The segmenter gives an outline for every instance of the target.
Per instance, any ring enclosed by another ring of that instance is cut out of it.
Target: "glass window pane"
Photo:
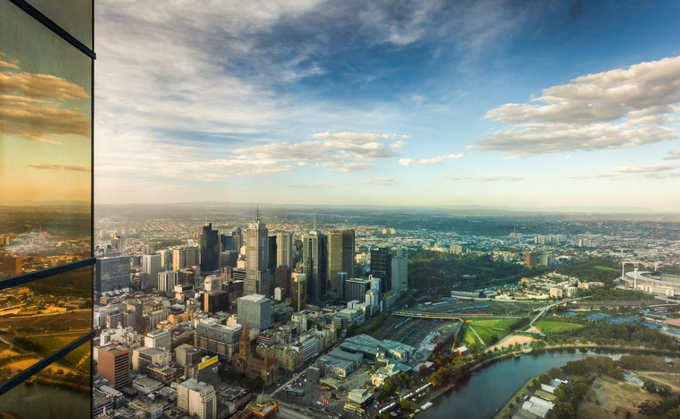
[[[93,48],[93,42],[92,38],[93,28],[92,10],[93,4],[92,0],[62,0],[58,1],[50,0],[27,0],[30,4],[89,48]]]
[[[90,257],[91,248],[91,59],[43,26],[10,2],[2,1],[0,5],[0,279]]]
[[[5,413],[11,412],[18,416],[7,415],[3,417],[68,419],[90,417],[90,385],[91,351],[89,342],[74,350],[62,359],[0,397],[0,418]]]
[[[22,285],[5,289],[0,291],[0,383],[8,379],[90,331],[92,327],[92,312],[91,308],[92,288],[92,267],[86,267],[74,271]]]

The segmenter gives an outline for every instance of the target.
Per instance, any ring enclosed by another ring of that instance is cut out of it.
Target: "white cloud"
[[[3,117],[2,126],[3,134],[16,136],[27,140],[58,145],[65,144],[53,138],[70,135],[89,137],[91,122],[89,112],[89,107],[85,110],[73,105],[70,101],[89,98],[88,93],[79,85],[53,75],[37,74],[22,71],[18,60],[8,63],[0,59],[0,85],[2,89],[0,96],[0,113]],[[0,52],[0,58],[6,55]]]
[[[629,178],[648,179],[659,179],[680,177],[680,164],[655,163],[655,164],[620,167],[615,167],[609,171],[596,173],[575,175],[568,175],[567,178],[574,179],[592,179],[596,178],[621,179]]]
[[[664,125],[676,121],[680,99],[680,56],[651,62],[644,62],[625,69],[618,69],[575,78],[568,84],[555,86],[545,89],[540,97],[532,99],[532,104],[506,104],[487,112],[484,118],[507,124],[500,130],[491,132],[477,141],[470,149],[497,151],[520,157],[530,155],[579,150],[596,150],[647,145],[678,138],[678,132]]]
[[[367,184],[374,184],[384,186],[390,186],[398,183],[398,181],[391,177],[372,177],[374,178],[369,178],[364,180],[362,183]]]
[[[319,164],[331,171],[338,172],[351,172],[373,168],[372,160],[398,157],[403,154],[398,150],[403,144],[403,139],[409,139],[408,135],[368,133],[344,132],[336,133],[324,132],[311,135],[314,140],[303,141],[295,143],[281,142],[273,142],[261,145],[235,149],[232,153],[234,157],[243,160],[269,160],[277,164],[295,162],[299,166],[306,166],[312,164]],[[385,142],[396,139],[400,140],[392,143]]]
[[[431,165],[438,164],[442,163],[445,159],[459,159],[465,156],[462,154],[450,154],[448,155],[437,156],[432,158],[426,158],[418,160],[403,158],[398,161],[400,165],[405,166],[414,165],[418,164],[419,165]]]
[[[456,176],[444,175],[443,178],[453,181],[478,181],[482,182],[511,181],[521,181],[525,178],[515,176],[507,175],[503,176],[499,175],[489,176]]]
[[[668,155],[663,159],[667,160],[675,160],[680,159],[680,149],[674,149],[670,151],[669,151]]]

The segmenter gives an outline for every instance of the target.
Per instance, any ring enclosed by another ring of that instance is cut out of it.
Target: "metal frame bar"
[[[84,335],[48,356],[37,362],[20,373],[19,373],[0,385],[0,396],[6,393],[32,376],[41,371],[56,361],[60,360],[70,352],[91,340],[95,336],[95,331],[93,330]]]
[[[79,261],[61,265],[59,266],[25,274],[6,279],[0,281],[0,290],[21,285],[72,271],[81,268],[95,265],[97,259],[93,258],[88,258]]]
[[[9,0],[13,3],[55,33],[75,47],[93,59],[96,59],[96,55],[94,51],[89,48],[76,38],[58,25],[34,7],[24,0]]]

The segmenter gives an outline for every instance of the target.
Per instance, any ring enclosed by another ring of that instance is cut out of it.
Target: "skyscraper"
[[[102,377],[108,380],[112,387],[119,389],[130,384],[131,357],[129,348],[121,346],[111,346],[109,347],[102,347],[98,349],[98,374]]]
[[[268,256],[269,254],[268,263],[268,269],[270,274],[273,275],[275,272],[277,265],[277,235],[273,235],[268,237]]]
[[[128,256],[116,256],[112,257],[97,258],[95,268],[95,289],[100,295],[104,292],[113,291],[130,287],[131,273],[130,268],[131,258]]]
[[[408,289],[408,254],[404,249],[399,249],[396,253],[395,257],[392,260],[392,288],[402,291]]]
[[[294,273],[291,282],[291,289],[290,294],[291,300],[291,304],[293,308],[296,312],[303,310],[306,306],[305,302],[307,293],[307,286],[306,275],[301,273]]]
[[[249,224],[246,240],[246,277],[244,287],[244,295],[259,294],[269,296],[270,289],[269,282],[270,284],[268,269],[268,230],[265,224],[260,221],[260,213],[258,208],[254,222]]]
[[[329,232],[328,237],[328,281],[331,289],[335,291],[339,290],[339,281],[338,276],[339,272],[343,271],[343,232],[338,230]]]
[[[212,224],[210,223],[202,228],[200,248],[201,257],[200,262],[201,270],[205,272],[209,272],[217,270],[219,266],[220,250],[220,243],[218,233],[218,231],[212,229]]]
[[[233,236],[230,234],[221,234],[219,235],[220,239],[220,242],[222,247],[221,251],[224,252],[229,252],[227,251],[235,250],[233,246]]]
[[[148,274],[148,285],[155,288],[158,288],[158,275],[161,270],[161,254],[153,254],[151,255],[142,255],[142,265],[143,273]]]
[[[370,254],[371,254],[370,265],[371,274],[375,277],[380,277],[383,281],[384,287],[381,287],[380,292],[383,295],[390,291],[392,287],[392,256],[390,248],[382,247],[375,249],[371,249]]]
[[[277,247],[276,260],[277,266],[287,266],[293,269],[293,233],[289,232],[281,232],[277,234]]]
[[[342,232],[343,236],[343,254],[342,271],[346,272],[349,276],[353,276],[355,263],[355,230],[345,230]]]
[[[231,233],[232,237],[232,249],[238,252],[240,252],[240,248],[241,248],[243,244],[242,235],[242,231],[240,227],[237,227],[233,229]]]
[[[328,240],[327,236],[317,231],[313,231],[303,236],[303,271],[306,275],[307,287],[307,296],[310,301],[315,302],[319,302],[326,293],[326,287],[328,271],[327,269],[328,257]]]

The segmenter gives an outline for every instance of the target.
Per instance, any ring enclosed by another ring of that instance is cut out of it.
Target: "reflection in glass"
[[[93,31],[92,18],[92,0],[62,0],[58,1],[50,0],[27,0],[30,4],[51,20],[75,37],[86,46],[92,49],[92,35]]]
[[[0,290],[0,383],[8,379],[89,332],[92,324],[91,304],[92,282],[92,267],[86,267],[71,272],[13,287]],[[82,356],[77,359],[67,356],[62,362],[72,368],[78,367],[78,372],[84,372],[84,360]]]
[[[4,1],[0,3],[0,279],[34,271],[90,257],[91,249],[91,59],[24,13],[12,3]]]
[[[25,419],[36,418],[69,419],[90,417],[90,380],[89,373],[91,366],[90,351],[91,351],[89,342],[71,352],[62,359],[54,363],[49,367],[0,397],[0,417]]]

